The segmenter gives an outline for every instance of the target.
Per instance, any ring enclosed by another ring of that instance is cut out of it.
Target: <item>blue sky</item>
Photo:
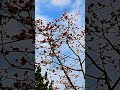
[[[85,8],[85,0],[35,0],[35,6],[36,4],[35,11],[35,18],[38,19],[40,18],[47,22],[48,21],[53,20],[60,17],[62,13],[66,10],[68,11],[66,12],[71,14],[73,13],[77,13],[79,10],[81,15],[80,16],[82,25],[84,25]]]
[[[81,26],[85,27],[84,23],[85,25],[85,0],[35,0],[35,17],[36,21],[38,19],[42,19],[45,24],[50,21],[54,21],[55,19],[60,18],[61,14],[66,10],[67,10],[67,12],[70,16],[71,14],[75,15],[73,14],[80,12],[80,16],[76,18],[80,19],[79,20],[77,24],[78,27],[82,27]],[[64,51],[64,54],[69,55],[70,55],[70,51],[66,51],[68,50],[66,48]],[[83,83],[84,81],[80,79],[77,82],[77,84],[81,84],[85,85]],[[84,59],[84,55],[82,55],[80,54],[82,58],[83,59]],[[54,78],[58,79],[58,77],[56,77],[53,75]],[[57,71],[61,74],[63,74],[63,72],[61,72]],[[80,41],[84,43],[83,39],[84,40],[83,38],[82,40]],[[39,39],[43,37],[39,36],[38,39],[39,37]],[[64,88],[61,88],[61,90],[64,90]],[[74,57],[76,56],[71,56]],[[70,63],[69,61],[68,63]],[[81,88],[80,90],[82,90]]]

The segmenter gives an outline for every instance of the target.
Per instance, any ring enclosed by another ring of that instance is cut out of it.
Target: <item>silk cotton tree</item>
[[[46,24],[44,24],[44,21],[40,20],[42,19],[36,20],[36,47],[35,45],[36,51],[36,60],[41,63],[39,64],[44,67],[48,70],[48,72],[49,78],[55,82],[53,83],[61,84],[65,87],[63,88],[70,88],[75,90],[79,90],[84,88],[85,71],[84,68],[84,33],[83,26],[79,26],[79,18],[80,14],[78,13],[73,14],[75,15],[69,15],[65,12],[64,12],[59,19],[54,20],[53,22],[49,22]],[[61,87],[58,85],[57,84],[54,88],[58,90]]]

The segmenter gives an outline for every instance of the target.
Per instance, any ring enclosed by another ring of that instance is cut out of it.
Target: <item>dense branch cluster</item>
[[[82,85],[79,85],[78,83],[81,77],[84,78],[85,78],[84,61],[85,60],[81,57],[84,57],[84,44],[79,41],[82,40],[84,41],[84,31],[82,27],[78,26],[77,25],[76,23],[78,20],[77,16],[79,16],[79,12],[74,15],[67,15],[67,14],[65,11],[60,18],[55,20],[56,21],[50,22],[48,22],[45,26],[44,21],[40,20],[42,19],[36,20],[36,55],[37,53],[36,58],[39,63],[40,61],[40,65],[46,67],[49,72],[49,76],[51,72],[52,73],[51,77],[54,76],[59,78],[61,80],[58,80],[57,83],[63,84],[66,88],[72,88],[76,90],[81,89],[79,88],[84,88],[84,79]],[[60,74],[60,72],[62,73],[64,74]],[[55,80],[54,81],[56,82]]]

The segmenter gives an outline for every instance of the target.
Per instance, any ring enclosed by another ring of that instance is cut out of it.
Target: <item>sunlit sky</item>
[[[41,19],[45,22],[44,23],[50,22],[48,21],[52,21],[58,18],[60,18],[61,14],[66,10],[68,14],[71,14],[69,15],[74,14],[80,12],[79,20],[81,21],[78,22],[78,26],[82,26],[85,27],[84,23],[85,25],[85,0],[35,0],[35,17],[36,21],[37,19]],[[81,82],[79,79],[78,83],[81,84]],[[64,90],[64,88],[61,88],[61,90]],[[84,56],[82,56],[83,58],[84,60]],[[68,53],[67,50],[66,53]],[[80,90],[82,90],[81,88]]]
[[[81,22],[80,22],[83,26],[85,22],[84,18],[85,14],[85,0],[35,0],[35,17],[36,19],[40,19],[40,18],[47,22],[48,21],[50,21],[60,17],[62,13],[66,10],[67,10],[67,13],[73,14],[78,12],[79,10],[80,12],[80,18]]]

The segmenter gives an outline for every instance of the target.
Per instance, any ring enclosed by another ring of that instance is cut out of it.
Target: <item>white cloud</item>
[[[83,23],[84,17],[84,12],[86,11],[82,9],[86,9],[82,7],[86,5],[83,5],[86,3],[82,3],[85,1],[83,0],[84,1],[79,0],[75,0],[75,1],[71,6],[72,9],[69,11],[68,15],[74,15],[74,14],[79,12],[81,14],[77,16],[74,18],[79,20],[77,22],[73,22],[79,27],[81,27],[83,25],[84,28],[84,21]]]
[[[65,6],[70,4],[70,0],[51,0],[51,3],[55,6],[59,6],[60,7]]]
[[[75,9],[80,9],[80,6],[82,2],[80,1],[82,0],[75,0],[75,3],[73,3],[72,8]]]
[[[44,23],[42,24],[46,25],[48,22],[52,21],[52,19],[44,15],[44,16],[39,14],[35,14],[35,20],[41,19]]]

